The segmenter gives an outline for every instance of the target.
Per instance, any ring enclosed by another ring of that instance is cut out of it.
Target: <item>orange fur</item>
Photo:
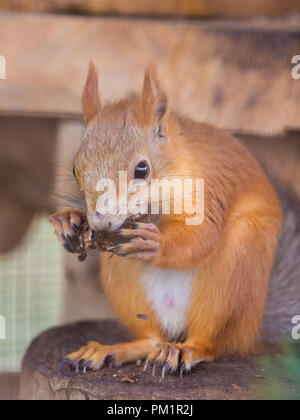
[[[98,93],[98,73],[93,63],[91,62],[89,67],[89,71],[86,83],[84,89],[82,97],[82,103],[84,119],[87,124],[90,123],[100,110],[100,99]]]
[[[95,179],[106,175],[117,181],[117,170],[129,170],[136,154],[141,154],[151,161],[152,178],[203,178],[205,182],[205,215],[203,224],[198,226],[186,226],[185,215],[161,215],[158,222],[160,247],[148,261],[137,257],[132,259],[116,256],[111,259],[105,254],[101,255],[101,280],[105,291],[120,320],[131,330],[137,340],[145,340],[142,353],[147,354],[153,363],[167,363],[169,370],[175,370],[180,359],[188,371],[193,364],[203,360],[212,361],[221,355],[236,354],[244,355],[254,351],[262,320],[267,288],[282,221],[282,216],[278,199],[269,181],[258,164],[246,149],[235,138],[221,130],[174,115],[167,107],[167,98],[160,85],[154,67],[146,70],[143,92],[140,100],[136,98],[110,105],[98,111],[97,116],[89,130],[75,159],[76,177],[84,193],[87,204],[88,215],[94,212],[97,195],[94,189]],[[141,280],[146,270],[173,270],[180,272],[192,270],[192,291],[188,306],[186,325],[186,340],[173,346],[167,342],[168,338],[142,285]],[[85,91],[84,96],[95,95],[84,102],[95,104],[99,96],[97,91]],[[137,318],[138,313],[147,314],[148,320]],[[132,342],[132,351],[135,355],[137,344]],[[153,342],[161,347],[153,351]],[[94,80],[94,71],[88,76]],[[86,85],[95,85],[89,80]]]
[[[210,131],[218,136],[210,141],[210,147],[204,147],[193,137],[187,139],[191,148],[190,159],[194,174],[198,174],[206,180],[206,218],[201,226],[186,226],[182,218],[166,215],[161,216],[159,227],[163,238],[159,254],[150,264],[156,267],[184,270],[194,268],[196,272],[193,279],[193,298],[189,308],[187,345],[198,347],[197,359],[209,354],[212,359],[223,354],[246,354],[254,350],[262,319],[268,282],[281,225],[281,212],[277,198],[269,182],[258,165],[236,140],[215,130]],[[104,287],[111,302],[121,320],[138,337],[152,336],[154,330],[151,322],[137,319],[137,312],[148,313],[150,321],[155,318],[138,281],[146,264],[116,256],[111,261],[104,253],[101,257],[102,273],[101,277]],[[213,173],[210,178],[210,163],[213,156],[213,147],[219,148],[218,153],[220,169],[228,165],[233,174],[232,178],[222,180],[222,173]],[[185,162],[178,161],[174,172],[180,174],[187,166]],[[202,162],[206,162],[207,171],[194,163],[194,154]],[[224,159],[228,153],[233,161]],[[228,145],[230,141],[230,154],[227,149]],[[161,334],[161,340],[167,339]]]

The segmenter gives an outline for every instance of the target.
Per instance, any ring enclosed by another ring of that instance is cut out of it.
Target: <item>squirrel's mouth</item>
[[[88,222],[90,226],[93,230],[98,232],[103,231],[110,232],[114,232],[119,229],[126,220],[128,216],[126,215],[103,214],[100,213],[96,211],[92,213],[93,214],[88,213]]]

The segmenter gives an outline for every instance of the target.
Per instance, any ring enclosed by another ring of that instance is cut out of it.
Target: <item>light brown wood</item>
[[[54,172],[53,162],[54,158],[56,130],[56,120],[47,118],[0,117],[0,131],[1,135],[0,146],[0,180],[1,194],[0,217],[1,222],[0,253],[8,252],[18,245],[25,234],[36,212],[49,210],[49,191],[52,187]]]
[[[0,7],[34,11],[60,11],[73,10],[88,13],[119,14],[151,15],[184,16],[229,16],[233,17],[262,16],[278,16],[300,10],[300,6],[298,0],[252,0],[247,2],[238,0],[142,0],[45,0],[41,1],[31,0],[1,0]]]
[[[299,182],[300,178],[300,133],[290,132],[283,136],[267,138],[252,136],[238,136],[240,139],[249,149],[266,170],[270,174],[279,181],[281,185],[296,192],[300,200],[300,186]]]
[[[9,400],[18,400],[19,398],[19,381],[20,377],[19,373],[0,373],[0,401]]]
[[[0,113],[65,116],[69,115],[73,118],[81,118],[81,95],[90,59],[94,60],[100,71],[100,86],[103,102],[119,99],[140,91],[145,65],[152,60],[156,61],[163,84],[169,93],[171,106],[176,110],[197,120],[205,121],[231,130],[265,134],[278,134],[288,127],[299,127],[300,82],[291,78],[291,57],[300,51],[299,20],[250,23],[206,23],[168,22],[148,20],[125,20],[111,19],[11,13],[0,13],[0,51],[7,59],[7,80],[0,80]]]

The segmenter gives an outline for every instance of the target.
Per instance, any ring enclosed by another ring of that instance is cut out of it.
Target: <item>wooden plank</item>
[[[299,182],[300,176],[300,133],[290,132],[283,136],[279,136],[268,138],[268,141],[264,141],[264,137],[255,136],[239,135],[238,137],[252,153],[266,171],[274,177],[276,178],[280,185],[295,192],[300,200],[300,186]]]
[[[144,68],[150,60],[156,61],[163,84],[168,92],[172,107],[176,110],[198,120],[205,121],[235,131],[272,134],[280,133],[287,127],[299,128],[300,81],[291,78],[291,57],[300,52],[299,19],[292,22],[283,20],[268,23],[203,23],[169,22],[150,20],[74,17],[24,13],[2,12],[0,16],[0,54],[5,56],[7,63],[7,80],[0,80],[0,113],[41,115],[69,116],[81,118],[81,94],[90,58],[94,60],[100,71],[100,84],[103,101],[116,100],[130,94],[140,92]]]
[[[300,12],[300,5],[298,0],[252,0],[247,2],[238,0],[162,0],[87,0],[45,0],[41,1],[29,0],[1,0],[0,7],[3,9],[8,9],[34,11],[71,11],[100,14],[141,15],[178,16],[189,16],[196,17],[203,16],[207,17],[212,16],[240,17],[257,16],[279,16],[296,11]]]
[[[30,225],[35,214],[42,211],[49,210],[49,201],[54,201],[48,192],[52,187],[55,167],[53,163],[55,154],[57,121],[48,118],[40,119],[36,118],[0,117],[0,131],[1,135],[0,146],[0,182],[1,196],[0,217],[1,221],[0,254],[8,253],[18,245],[24,237]]]
[[[19,398],[19,373],[0,373],[0,400],[4,401],[7,400],[18,400]]]

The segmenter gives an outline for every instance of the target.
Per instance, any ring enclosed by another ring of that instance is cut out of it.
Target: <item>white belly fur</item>
[[[163,331],[170,340],[180,336],[185,330],[186,326],[186,322],[190,299],[193,273],[192,271],[181,271],[161,269],[156,269],[149,268],[144,273],[141,279],[142,284],[146,293],[147,299],[150,304]]]

